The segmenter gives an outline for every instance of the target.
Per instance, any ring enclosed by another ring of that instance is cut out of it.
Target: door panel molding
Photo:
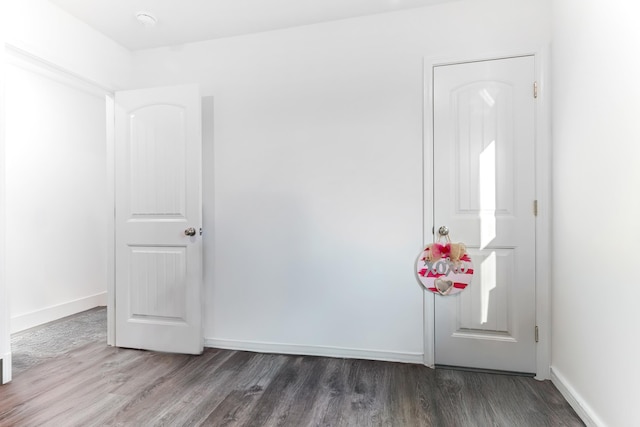
[[[535,285],[536,299],[536,324],[539,330],[539,341],[536,346],[536,378],[541,380],[548,379],[550,375],[550,231],[550,194],[550,103],[548,93],[547,77],[549,73],[549,47],[544,47],[514,52],[497,52],[471,56],[424,57],[424,67],[423,146],[423,245],[433,242],[432,228],[434,219],[433,202],[433,188],[434,178],[432,172],[434,142],[433,103],[433,68],[437,66],[529,56],[534,56],[535,69],[534,73],[538,86],[538,95],[535,107],[535,197],[538,202],[535,233],[536,245]],[[424,365],[435,368],[435,295],[424,290],[423,299],[424,341]]]

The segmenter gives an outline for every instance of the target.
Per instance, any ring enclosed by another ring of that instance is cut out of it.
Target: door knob
[[[187,236],[195,236],[196,232],[195,228],[191,227],[185,229],[184,234]]]
[[[439,235],[442,236],[447,236],[449,234],[449,230],[448,227],[444,226],[441,226],[438,230]]]

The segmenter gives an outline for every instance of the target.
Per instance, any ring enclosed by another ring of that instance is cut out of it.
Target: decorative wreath
[[[451,243],[448,237],[444,243],[437,242],[427,245],[425,249],[420,254],[416,263],[418,279],[425,288],[435,293],[442,295],[453,295],[458,293],[465,289],[471,282],[474,271],[471,259],[466,250],[466,246],[462,243]]]

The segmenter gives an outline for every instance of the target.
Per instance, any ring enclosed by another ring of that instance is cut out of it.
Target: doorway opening
[[[5,280],[8,294],[11,339],[19,350],[12,356],[12,364],[18,367],[30,365],[29,357],[22,359],[23,354],[46,354],[45,348],[22,349],[22,344],[35,341],[23,338],[28,335],[47,344],[48,336],[35,333],[31,328],[106,304],[107,216],[106,119],[105,90],[95,86],[12,47],[6,46],[5,126],[6,258]],[[66,341],[61,338],[53,347],[60,351]]]

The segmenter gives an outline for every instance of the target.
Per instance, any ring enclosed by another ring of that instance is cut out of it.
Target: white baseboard
[[[357,359],[375,360],[406,363],[423,364],[425,356],[421,353],[408,353],[384,351],[356,349],[326,346],[321,346],[275,343],[209,338],[205,340],[205,347],[219,348],[232,350],[249,351],[263,353],[269,353],[316,356]]]
[[[556,369],[558,368],[551,367],[550,374],[552,382],[571,406],[582,420],[588,427],[604,427],[605,425],[595,413],[591,407],[571,385],[561,373]]]
[[[68,316],[99,306],[106,306],[107,302],[107,293],[103,292],[98,294],[63,303],[20,315],[11,317],[11,333],[15,333]]]

